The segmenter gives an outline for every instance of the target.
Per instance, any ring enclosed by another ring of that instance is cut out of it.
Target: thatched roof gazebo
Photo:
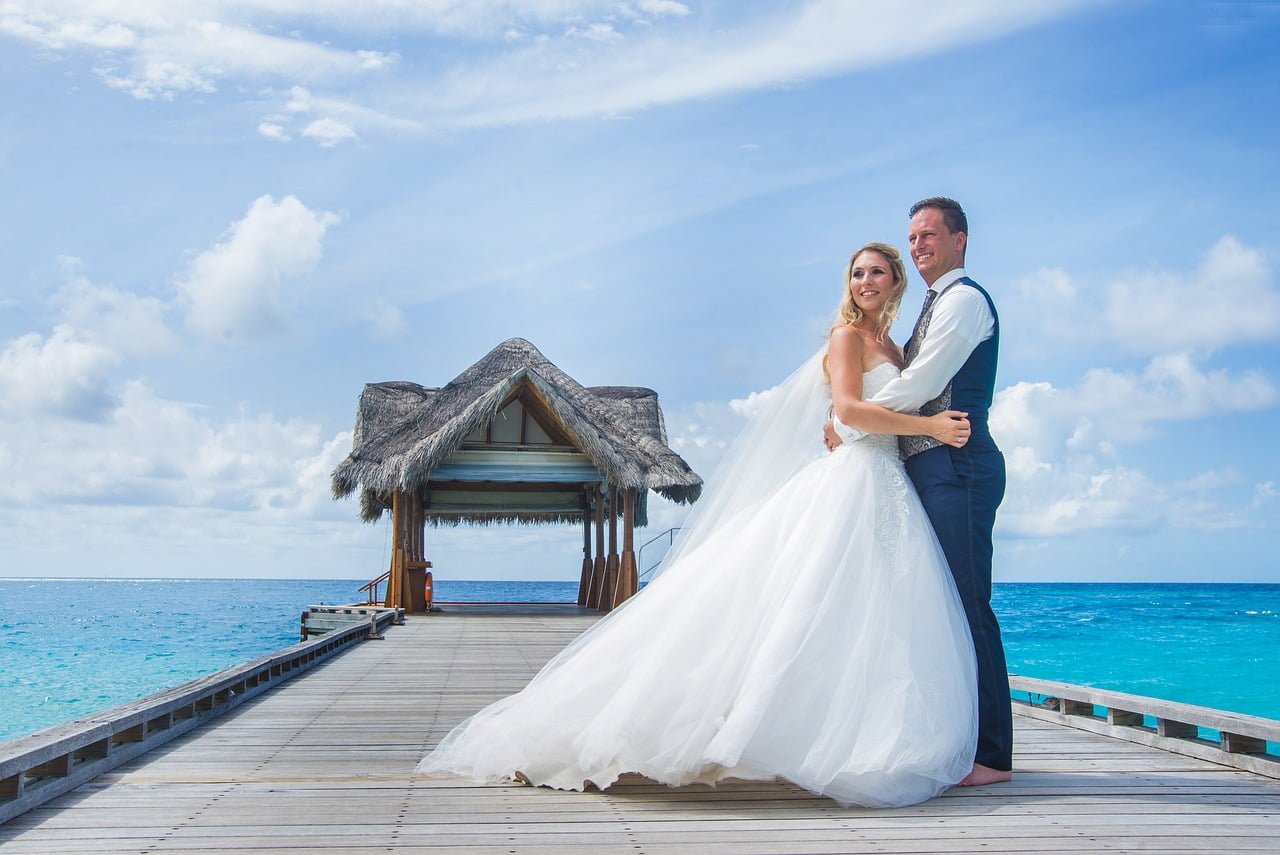
[[[637,591],[633,528],[646,522],[647,491],[651,489],[678,503],[693,503],[701,492],[702,479],[669,447],[656,392],[640,387],[583,387],[522,338],[507,339],[441,389],[401,381],[367,384],[360,397],[351,453],[332,473],[335,499],[361,490],[361,516],[371,522],[391,511],[392,547],[385,604],[420,612],[425,606],[425,526],[508,523],[583,523],[584,549],[578,604],[608,610]],[[623,523],[623,553],[617,550],[617,522]],[[605,519],[609,529],[609,554],[604,551]],[[595,558],[590,546],[595,527]]]

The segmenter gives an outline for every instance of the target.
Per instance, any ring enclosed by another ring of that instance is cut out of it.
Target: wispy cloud
[[[369,131],[410,133],[617,114],[684,101],[777,86],[866,68],[993,38],[1037,24],[1100,0],[990,0],[961,4],[939,0],[905,0],[892,4],[857,4],[839,0],[815,0],[788,8],[705,5],[664,0],[479,0],[475,2],[413,4],[380,0],[354,7],[328,0],[308,4],[293,0],[207,0],[175,6],[152,0],[104,0],[88,5],[67,0],[12,0],[0,8],[0,31],[56,51],[90,53],[100,77],[109,85],[143,99],[171,99],[187,93],[211,94],[230,84],[322,88],[333,105],[346,105],[346,115],[330,110],[315,117],[344,123],[357,135]],[[465,60],[454,60],[457,41],[471,48]],[[346,44],[331,43],[334,31],[341,32]],[[283,129],[262,134],[283,141]],[[311,136],[332,145],[333,136]]]

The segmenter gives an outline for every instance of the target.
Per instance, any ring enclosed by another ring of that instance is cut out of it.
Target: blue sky
[[[1274,211],[1280,209],[1279,5],[1241,2],[698,2],[694,0],[551,0],[348,4],[332,2],[17,2],[0,7],[0,536],[5,546],[0,575],[373,577],[385,566],[386,526],[358,523],[354,506],[329,499],[328,474],[349,449],[355,402],[363,383],[400,378],[440,386],[507,336],[524,336],[583,384],[639,384],[659,390],[673,445],[707,475],[741,423],[741,400],[778,382],[822,343],[848,252],[869,239],[903,243],[909,203],[936,192],[960,198],[971,215],[970,271],[998,300],[1005,332],[993,427],[1010,461],[1010,487],[997,528],[997,580],[1280,580],[1275,528],[1280,462],[1272,429],[1280,402],[1280,291]],[[433,531],[427,548],[443,578],[576,578],[581,540],[570,527]],[[654,501],[652,533],[680,522],[683,511]],[[923,291],[914,276],[896,336],[904,334]]]

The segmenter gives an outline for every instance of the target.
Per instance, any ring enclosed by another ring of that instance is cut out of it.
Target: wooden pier
[[[785,852],[789,853],[1280,852],[1280,779],[1058,723],[1052,710],[1029,706],[1017,712],[1014,782],[980,789],[957,789],[922,805],[896,810],[845,809],[787,784],[737,783],[673,790],[630,775],[606,792],[569,793],[515,786],[483,786],[414,777],[414,765],[454,724],[489,701],[519,689],[538,667],[596,618],[572,606],[531,614],[499,607],[415,617],[387,630],[383,641],[360,643],[198,727],[0,826],[0,853],[306,853],[312,855],[394,852],[596,853]],[[1085,702],[1124,706],[1114,696],[1057,701],[1095,730],[1116,726],[1086,714]]]

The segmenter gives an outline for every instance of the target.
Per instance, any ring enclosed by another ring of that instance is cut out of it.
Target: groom
[[[993,396],[999,337],[999,320],[991,297],[963,270],[968,233],[967,219],[959,203],[944,197],[928,197],[911,207],[908,239],[911,256],[928,289],[921,314],[905,347],[906,369],[867,401],[897,411],[931,415],[949,409],[966,412],[972,427],[971,437],[963,448],[952,448],[924,435],[899,437],[906,468],[941,543],[966,612],[975,647],[978,673],[979,734],[974,767],[960,785],[978,786],[1012,779],[1012,717],[1007,671],[998,622],[990,604],[992,588],[992,532],[996,510],[1005,492],[1005,462],[988,431],[988,415]],[[841,443],[828,422],[826,434],[829,449]]]

